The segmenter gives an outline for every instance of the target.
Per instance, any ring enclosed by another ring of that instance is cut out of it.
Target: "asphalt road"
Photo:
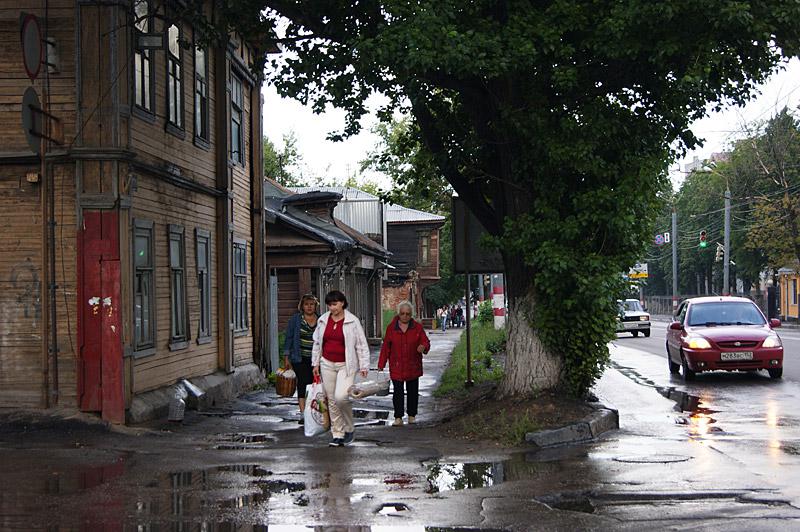
[[[664,358],[664,370],[667,374],[666,351],[665,347],[668,322],[653,321],[651,325],[651,335],[648,339],[641,335],[634,337],[629,333],[618,333],[616,343],[621,346],[640,350],[659,355]],[[794,382],[800,382],[800,329],[779,328],[777,331],[784,345],[784,368],[783,379]],[[767,372],[761,372],[765,378]]]
[[[743,474],[748,472],[768,481],[781,496],[795,505],[800,504],[800,485],[796,482],[800,475],[800,417],[796,412],[800,396],[800,330],[787,328],[777,330],[784,343],[785,354],[783,379],[773,381],[765,371],[756,373],[734,372],[716,372],[700,373],[694,382],[685,382],[680,375],[669,375],[665,347],[666,322],[653,322],[650,338],[633,337],[629,334],[619,334],[617,340],[611,343],[612,367],[639,385],[657,390],[661,395],[675,402],[676,422],[689,440],[705,446],[728,459]]]

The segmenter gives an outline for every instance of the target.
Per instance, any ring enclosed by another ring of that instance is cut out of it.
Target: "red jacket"
[[[422,345],[426,354],[430,349],[430,342],[422,326],[419,322],[411,320],[405,333],[400,329],[397,316],[387,326],[379,358],[378,366],[382,371],[388,359],[390,370],[390,376],[392,380],[408,381],[418,378],[423,375],[422,366],[422,354],[418,352],[418,346]]]

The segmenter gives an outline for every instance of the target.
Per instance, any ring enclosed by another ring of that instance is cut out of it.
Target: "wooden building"
[[[0,49],[5,78],[0,86],[0,204],[3,228],[0,241],[0,407],[76,406],[122,423],[133,402],[146,393],[173,384],[178,379],[212,375],[257,375],[266,345],[266,321],[258,302],[264,297],[262,160],[260,79],[254,78],[249,67],[262,52],[233,35],[222,46],[201,47],[190,23],[177,17],[170,1],[49,0],[47,13],[41,1],[23,0],[0,9]],[[23,12],[34,16],[47,46],[37,78],[27,76],[20,40],[20,22]],[[20,101],[31,86],[48,115],[40,115],[45,140],[36,147],[21,126]],[[203,6],[208,15],[212,12],[210,0]]]
[[[339,289],[348,296],[349,310],[359,317],[369,338],[380,338],[382,330],[380,306],[381,290],[381,272],[390,253],[375,241],[334,217],[333,212],[342,195],[336,192],[320,191],[295,193],[267,179],[265,205],[267,221],[266,232],[266,263],[271,275],[277,276],[277,327],[272,331],[283,330],[290,316],[296,311],[300,295],[308,293],[315,294],[322,303],[328,290]]]
[[[416,315],[422,319],[428,319],[434,317],[434,309],[425,300],[425,290],[440,280],[439,269],[439,230],[445,222],[445,217],[396,205],[388,205],[386,210],[387,236],[387,246],[392,255],[391,265],[395,268],[389,270],[383,287],[382,304],[384,308],[394,309],[401,300],[409,300],[414,304]]]

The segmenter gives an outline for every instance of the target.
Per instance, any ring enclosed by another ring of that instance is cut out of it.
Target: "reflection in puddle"
[[[414,479],[412,475],[401,473],[402,474],[397,474],[384,478],[383,482],[388,485],[395,486],[399,489],[410,489]]]
[[[389,410],[371,410],[367,409],[353,408],[353,417],[359,419],[379,419],[384,420],[388,419],[389,415]]]
[[[540,461],[536,453],[516,453],[506,460],[491,462],[434,462],[427,464],[428,472],[426,493],[433,493],[445,491],[489,487],[507,481],[527,479],[531,479],[541,474],[546,465]]]
[[[225,443],[217,444],[215,448],[221,450],[232,450],[255,449],[263,448],[267,444],[275,442],[277,438],[264,434],[236,433],[232,434],[222,434],[216,439]]]
[[[676,403],[675,410],[689,413],[688,417],[677,417],[675,421],[679,424],[687,426],[690,438],[694,440],[703,440],[714,434],[724,433],[724,430],[714,424],[718,421],[711,415],[719,412],[705,406],[709,400],[708,398],[689,394],[683,391],[672,388],[656,387],[660,394]]]
[[[211,530],[219,515],[234,510],[253,509],[265,504],[273,497],[284,496],[293,498],[293,504],[303,506],[308,504],[308,499],[302,492],[307,488],[304,483],[272,479],[272,472],[258,465],[246,464],[235,464],[197,471],[174,472],[159,477],[147,485],[148,490],[141,494],[135,505],[135,518],[139,524],[164,522],[176,524],[188,522],[199,523],[200,530]],[[199,529],[196,525],[190,529]]]
[[[433,493],[445,491],[478,488],[490,486],[504,482],[504,462],[493,463],[483,462],[481,463],[435,463],[429,466],[429,473],[427,479],[429,485],[426,492]]]
[[[409,507],[403,503],[386,503],[381,506],[377,512],[379,515],[396,516],[401,512],[409,511]]]

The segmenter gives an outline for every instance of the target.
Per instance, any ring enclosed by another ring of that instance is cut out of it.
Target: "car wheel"
[[[647,329],[643,331],[644,336],[646,337],[650,337],[650,329]]]
[[[687,362],[686,358],[681,351],[681,360],[682,376],[684,381],[691,381],[695,380],[696,372],[690,369]]]
[[[783,369],[781,368],[777,368],[775,369],[768,369],[768,371],[770,378],[775,379],[781,379],[782,377]]]
[[[638,331],[632,331],[632,336],[634,337],[638,337]]]

